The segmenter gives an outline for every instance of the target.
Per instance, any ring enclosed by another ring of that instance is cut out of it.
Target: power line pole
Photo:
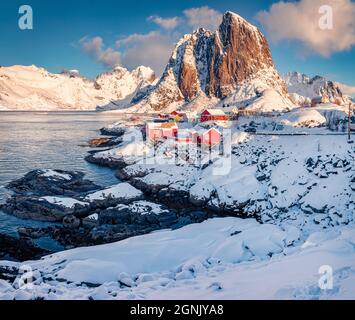
[[[348,114],[348,140],[350,140],[351,136],[350,132],[351,126],[350,127],[351,114],[350,116],[351,108],[351,103],[349,103]]]
[[[351,111],[352,107],[351,109],[352,104],[350,103],[349,102],[348,115],[348,142],[351,142]]]

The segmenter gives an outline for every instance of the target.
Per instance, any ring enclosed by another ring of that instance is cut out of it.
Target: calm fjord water
[[[90,139],[99,136],[99,128],[123,118],[119,115],[108,115],[92,112],[52,112],[48,113],[30,112],[0,112],[0,203],[4,202],[9,193],[5,188],[6,184],[13,180],[21,177],[28,172],[35,169],[50,169],[79,170],[85,172],[87,178],[104,187],[118,182],[112,170],[87,163],[84,159],[87,154],[88,148],[80,146],[84,144]],[[23,220],[7,215],[0,211],[0,233],[15,235],[19,226],[42,226],[46,224],[30,220]]]

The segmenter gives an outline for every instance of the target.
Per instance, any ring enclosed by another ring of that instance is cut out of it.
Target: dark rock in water
[[[101,129],[100,130],[100,131],[102,135],[111,136],[119,137],[123,136],[126,130],[126,128],[124,127],[113,126],[111,127],[105,127]]]
[[[24,238],[22,237],[18,239],[7,235],[0,234],[0,259],[7,257],[19,261],[33,260],[38,259],[42,257],[51,253],[50,251],[37,247],[39,246],[34,245],[32,241],[28,238]]]
[[[127,164],[124,160],[124,159],[111,158],[95,157],[96,152],[93,154],[89,154],[89,155],[85,157],[85,160],[90,163],[95,164],[99,166],[108,167],[114,169],[124,168]]]
[[[77,221],[72,217],[68,216],[67,219],[74,223],[73,228],[69,225],[63,226],[52,226],[40,229],[32,228],[22,228],[18,230],[21,235],[33,238],[37,238],[46,236],[54,239],[67,249],[80,246],[89,246],[115,242],[135,236],[149,233],[153,231],[170,228],[176,229],[192,223],[198,223],[207,219],[212,216],[204,211],[176,210],[168,209],[167,207],[146,201],[136,201],[126,205],[119,205],[113,208],[102,210],[97,213],[98,218],[95,222],[89,223],[83,223],[77,228]]]
[[[121,142],[122,144],[122,138],[118,137],[114,137],[116,138],[99,138],[93,139],[88,142],[89,146],[93,148],[102,148],[114,146],[119,145]]]
[[[79,172],[56,170],[35,170],[28,173],[22,178],[8,184],[7,188],[18,194],[30,196],[34,195],[37,196],[53,196],[51,195],[73,196],[95,190],[99,189],[100,187],[88,180],[83,179],[85,173]]]
[[[68,228],[63,226],[57,225],[47,227],[43,228],[31,228],[27,227],[25,228],[21,228],[21,234],[26,234],[27,236],[35,239],[39,237],[49,237],[53,239],[67,249],[84,246],[88,246],[99,245],[105,243],[105,242],[98,240],[93,239],[91,234],[92,228]]]
[[[92,246],[115,242],[134,236],[143,234],[147,232],[140,233],[130,229],[125,226],[105,225],[94,227],[86,227],[88,228],[81,227],[76,229],[67,227],[57,225],[59,226],[53,226],[42,228],[22,228],[21,232],[32,238],[43,237],[49,237],[53,239],[63,246],[66,249],[71,249],[77,247],[88,246]],[[148,232],[153,231],[153,229],[146,231]]]
[[[6,203],[0,206],[0,207],[5,213],[13,215],[23,219],[31,219],[39,221],[56,222],[61,222],[66,215],[73,215],[77,217],[84,217],[90,214],[91,209],[89,204],[86,204],[78,201],[78,203],[70,204],[70,206],[65,206],[61,201],[65,199],[76,202],[76,200],[71,198],[49,197],[38,198],[32,197],[14,195],[14,196],[8,199]]]
[[[25,237],[33,239],[37,239],[47,235],[46,234],[42,228],[37,228],[23,227],[19,227],[17,230],[18,233],[20,237]]]

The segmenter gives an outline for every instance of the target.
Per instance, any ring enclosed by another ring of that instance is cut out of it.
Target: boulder
[[[38,259],[42,257],[51,253],[50,251],[40,248],[37,246],[28,238],[23,237],[19,238],[12,237],[8,235],[0,234],[0,259],[12,259],[20,261],[33,260]]]
[[[88,145],[93,148],[104,148],[119,145],[121,142],[122,144],[122,138],[118,137],[114,137],[116,138],[97,138],[93,139],[88,142]]]
[[[107,167],[114,169],[124,168],[127,164],[123,158],[105,157],[99,157],[97,156],[97,152],[94,153],[89,155],[85,157],[85,160],[90,163],[98,165],[98,166]]]
[[[165,207],[148,201],[135,201],[128,205],[119,205],[113,208],[109,208],[99,213],[99,224],[121,225],[130,226],[138,231],[144,228],[149,228],[158,229],[161,227],[167,227],[177,222],[177,216],[175,212],[171,211]]]
[[[11,190],[17,194],[29,196],[49,196],[53,195],[70,196],[74,196],[83,193],[99,189],[100,187],[88,180],[83,179],[84,173],[76,171],[52,170],[35,170],[28,173],[23,177],[8,184],[7,188]]]
[[[126,131],[126,128],[121,126],[117,124],[114,124],[114,125],[107,127],[101,128],[100,131],[102,135],[119,137],[123,136]]]
[[[78,229],[81,223],[80,219],[77,218],[73,215],[68,215],[63,218],[63,225],[65,228]]]
[[[115,206],[119,204],[127,204],[139,200],[143,199],[143,193],[131,185],[127,183],[121,183],[89,194],[84,197],[83,201],[89,203],[90,203],[91,209],[93,211],[97,209],[103,209]]]
[[[61,222],[66,215],[73,215],[77,217],[84,217],[90,214],[91,209],[89,204],[77,200],[72,198],[56,197],[49,196],[47,197],[37,197],[19,196],[15,195],[8,199],[6,203],[0,206],[0,207],[4,212],[18,217],[24,219],[31,219],[39,221],[56,222]]]

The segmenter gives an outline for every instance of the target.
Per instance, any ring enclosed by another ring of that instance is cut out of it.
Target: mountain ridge
[[[60,74],[53,74],[42,68],[34,66],[22,66],[0,67],[0,110],[112,110],[116,112],[156,112],[183,109],[196,112],[207,107],[223,107],[227,111],[237,108],[245,108],[256,111],[287,111],[299,106],[311,105],[312,99],[321,97],[326,103],[345,104],[351,101],[342,91],[342,85],[320,76],[311,77],[297,72],[289,73],[281,77],[274,64],[269,46],[266,38],[259,29],[237,14],[227,10],[218,29],[214,32],[201,28],[183,36],[176,44],[162,76],[157,80],[153,70],[148,67],[141,66],[131,71],[121,67],[102,73],[93,80],[81,76],[78,70],[65,70]]]
[[[45,111],[58,110],[95,110],[97,106],[109,104],[111,100],[121,100],[136,91],[139,86],[143,87],[152,83],[155,79],[155,73],[149,68],[141,66],[131,72],[124,68],[119,68],[100,74],[93,80],[81,76],[78,70],[66,70],[59,74],[50,73],[45,69],[34,65],[28,66],[14,65],[16,66],[4,67],[0,67],[0,110],[19,110],[23,111],[30,110],[41,110]]]
[[[277,101],[267,101],[268,106],[263,106],[267,111],[292,109],[293,105],[289,99],[286,84],[279,75],[274,65],[268,43],[265,37],[257,28],[235,13],[227,11],[218,30],[214,32],[201,28],[183,36],[175,47],[163,74],[158,83],[143,94],[141,93],[132,99],[128,110],[138,112],[168,110],[179,108],[192,109],[200,109],[206,104],[217,104],[226,98],[235,107],[251,103],[269,90],[274,90],[273,96]],[[230,99],[233,95],[239,99]],[[251,88],[248,83],[254,84]]]
[[[311,77],[305,74],[294,71],[295,72],[289,72],[284,75],[284,79],[288,87],[288,90],[295,102],[301,105],[310,105],[312,99],[319,99],[326,103],[332,103],[340,105],[344,105],[350,103],[350,98],[344,94],[341,88],[341,84],[334,81],[330,80],[325,77],[318,75]]]

